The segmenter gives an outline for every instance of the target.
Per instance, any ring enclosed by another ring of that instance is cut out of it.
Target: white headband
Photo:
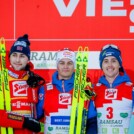
[[[57,65],[59,61],[64,58],[68,58],[69,59],[75,64],[75,53],[74,52],[67,49],[65,50],[64,50],[57,52]]]

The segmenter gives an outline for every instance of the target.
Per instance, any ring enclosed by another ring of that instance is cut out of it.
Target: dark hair
[[[27,82],[27,84],[31,87],[35,88],[36,87],[41,86],[45,84],[45,82],[44,78],[43,78],[40,76],[36,74],[32,71],[31,72],[30,68],[29,64],[28,64],[25,69],[27,71],[28,71],[29,76]]]

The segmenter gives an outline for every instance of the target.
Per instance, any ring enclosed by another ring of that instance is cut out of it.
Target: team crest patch
[[[71,94],[67,93],[60,93],[59,96],[59,104],[66,105],[71,104]]]
[[[39,99],[39,100],[43,100],[44,94],[43,93],[39,93],[39,97],[38,95]]]
[[[47,86],[46,84],[47,90],[52,90],[53,89],[53,85],[52,84],[48,84]]]
[[[125,84],[128,86],[132,86],[132,82],[126,82]]]
[[[105,91],[105,99],[116,99],[117,97],[117,89],[111,88],[107,89]]]
[[[102,84],[101,83],[97,83],[96,86],[101,86]]]

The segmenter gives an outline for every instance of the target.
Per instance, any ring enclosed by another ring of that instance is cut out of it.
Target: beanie
[[[29,49],[30,43],[28,39],[28,35],[26,34],[23,36],[18,38],[17,41],[14,42],[13,46],[12,46],[10,51],[9,56],[13,53],[15,52],[19,52],[25,54],[28,58],[29,60],[30,58],[30,47]]]
[[[65,48],[62,50],[57,52],[57,65],[59,61],[64,58],[68,58],[69,59],[75,64],[75,53],[71,50],[67,48]]]
[[[107,44],[109,45],[104,46],[101,52],[100,51],[99,61],[101,69],[102,67],[102,63],[105,57],[112,56],[114,56],[118,61],[120,65],[120,67],[122,67],[122,63],[121,52],[118,48],[118,47],[112,44]]]

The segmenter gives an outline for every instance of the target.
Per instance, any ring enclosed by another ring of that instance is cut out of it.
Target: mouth
[[[63,72],[69,72],[69,70],[63,70]]]
[[[16,67],[20,67],[22,65],[20,64],[12,64]]]

